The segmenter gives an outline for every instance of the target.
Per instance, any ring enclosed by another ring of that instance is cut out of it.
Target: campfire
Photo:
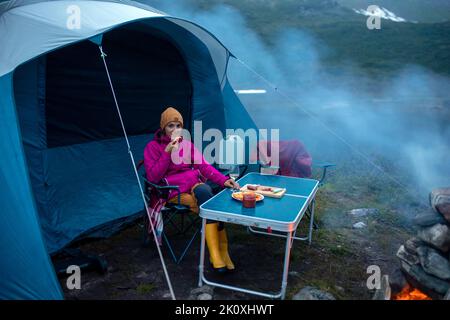
[[[397,300],[413,300],[450,299],[450,192],[450,188],[434,189],[430,194],[430,208],[419,214],[413,220],[418,231],[416,236],[406,241],[398,250],[397,255],[401,263],[401,267],[390,282],[390,287],[396,289],[392,291],[392,299]]]
[[[431,208],[425,210],[414,217],[413,221],[417,229],[417,234],[405,242],[397,251],[397,256],[400,261],[400,267],[388,275],[384,275],[381,280],[381,286],[376,291],[372,299],[377,300],[450,300],[450,188],[434,189],[429,196]]]
[[[393,296],[392,300],[432,300],[430,297],[416,288],[414,288],[408,284],[402,289],[402,291],[401,292]]]

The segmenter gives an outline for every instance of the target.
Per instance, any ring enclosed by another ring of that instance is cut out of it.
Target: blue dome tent
[[[168,105],[176,106],[186,118],[187,129],[191,129],[194,121],[202,121],[203,129],[214,128],[248,129],[256,127],[227,80],[227,66],[231,53],[210,33],[194,23],[168,15],[142,4],[129,1],[63,1],[21,0],[0,2],[0,209],[1,299],[61,299],[63,295],[49,257],[74,241],[86,237],[107,237],[137,217],[143,206],[138,186],[128,153],[98,46],[104,50],[132,150],[139,156],[159,125],[160,112]],[[80,13],[79,28],[71,28],[68,21],[73,11],[67,9],[74,4]]]

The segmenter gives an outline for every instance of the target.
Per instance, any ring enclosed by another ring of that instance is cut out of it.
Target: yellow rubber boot
[[[225,263],[228,270],[233,270],[236,268],[235,267],[229,255],[228,250],[228,244],[227,235],[225,229],[223,229],[219,231],[219,247],[220,253],[222,258]]]
[[[218,223],[207,223],[206,226],[205,237],[209,252],[210,260],[212,264],[214,269],[218,272],[222,273],[227,271],[225,262],[224,262],[220,253],[219,246]]]

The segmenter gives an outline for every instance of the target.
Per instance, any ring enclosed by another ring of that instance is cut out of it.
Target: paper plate
[[[233,192],[231,195],[233,199],[240,201],[242,201],[244,192]],[[256,202],[262,201],[264,198],[263,194],[255,193],[256,195]]]

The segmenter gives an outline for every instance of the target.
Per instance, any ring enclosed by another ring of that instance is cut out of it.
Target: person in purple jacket
[[[169,106],[161,115],[160,127],[156,132],[152,141],[147,144],[144,153],[144,162],[147,178],[151,183],[169,185],[177,185],[181,193],[181,203],[190,207],[193,212],[198,213],[200,205],[213,196],[212,188],[206,183],[207,179],[220,186],[231,188],[240,188],[234,180],[223,175],[205,160],[203,156],[190,141],[181,139],[179,134],[183,126],[183,116],[175,109]],[[227,237],[223,223],[207,220],[205,235],[211,263],[214,269],[221,273],[234,270],[235,266],[229,257]],[[177,202],[176,192],[172,191],[169,195],[169,202]]]

